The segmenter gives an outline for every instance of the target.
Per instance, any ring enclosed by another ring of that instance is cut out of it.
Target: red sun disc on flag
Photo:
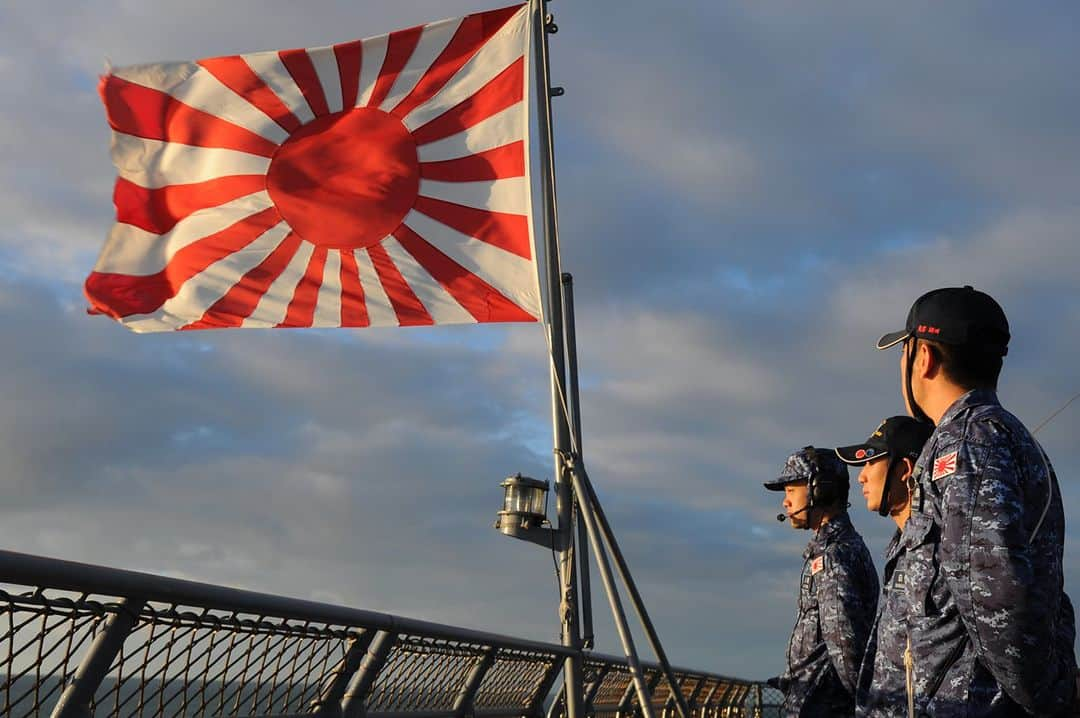
[[[343,249],[364,248],[381,241],[397,228],[417,199],[420,177],[416,143],[400,120],[378,109],[358,108],[349,111],[318,118],[300,128],[283,143],[271,161],[267,174],[267,190],[282,217],[299,237],[315,245]]]
[[[322,327],[538,321],[541,307],[532,225],[528,153],[528,64],[530,29],[528,6],[518,5],[330,46],[119,68],[102,79],[101,91],[113,137],[112,156],[119,175],[114,195],[118,219],[84,288],[93,308],[138,331],[240,327]]]

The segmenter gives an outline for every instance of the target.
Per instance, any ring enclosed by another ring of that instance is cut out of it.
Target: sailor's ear
[[[899,474],[898,478],[905,483],[911,484],[911,478],[914,471],[915,461],[908,457],[902,457],[897,465],[897,470]]]
[[[942,359],[941,355],[937,349],[926,341],[918,341],[916,348],[916,357],[913,370],[915,376],[922,378],[932,379],[942,372]]]

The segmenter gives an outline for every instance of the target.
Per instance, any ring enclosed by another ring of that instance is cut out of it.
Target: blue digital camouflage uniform
[[[1063,590],[1062,560],[1065,527],[1061,496],[1047,458],[1021,422],[1001,407],[993,391],[975,390],[958,399],[942,417],[914,469],[917,482],[912,514],[901,537],[907,553],[905,582],[907,635],[894,635],[876,647],[887,667],[903,666],[903,650],[910,637],[916,706],[920,714],[935,716],[1055,716],[1067,713],[1073,699],[1076,664],[1074,650],[1075,624],[1073,606]],[[880,681],[888,688],[896,684],[891,673]]]
[[[887,547],[883,577],[882,593],[879,598],[877,614],[869,638],[859,675],[856,697],[856,716],[868,718],[907,718],[908,712],[905,667],[903,657],[906,645],[907,627],[906,619],[907,601],[905,590],[907,579],[906,563],[907,549],[898,529]]]
[[[833,716],[852,715],[854,708],[854,692],[858,671],[876,609],[878,582],[876,572],[868,549],[845,512],[836,516],[819,529],[803,554],[805,561],[801,575],[797,620],[788,646],[787,669],[778,682],[785,693],[785,715],[790,717]]]

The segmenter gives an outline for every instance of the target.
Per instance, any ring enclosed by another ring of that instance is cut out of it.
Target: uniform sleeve
[[[941,520],[940,561],[948,585],[979,660],[1012,699],[1029,711],[1037,712],[1036,697],[1053,671],[1046,671],[1045,660],[1055,643],[1047,616],[1039,614],[1046,598],[1036,594],[1033,561],[1027,539],[1029,530],[1024,524],[1024,503],[1018,467],[1007,442],[999,440],[982,442],[967,441],[937,452],[932,480],[944,482]]]
[[[824,578],[816,584],[822,634],[827,647],[829,657],[845,689],[854,697],[856,691],[859,671],[875,613],[878,589],[876,573],[868,557],[861,557],[847,547],[835,546],[826,554],[826,564],[821,574]]]

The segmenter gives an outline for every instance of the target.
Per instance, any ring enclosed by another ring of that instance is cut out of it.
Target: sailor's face
[[[864,464],[858,476],[858,480],[862,488],[862,492],[868,511],[879,511],[889,463],[886,455],[881,457]]]
[[[784,493],[783,507],[789,519],[792,528],[799,529],[805,528],[808,524],[808,511],[805,510],[808,503],[808,486],[806,480],[785,484]]]

